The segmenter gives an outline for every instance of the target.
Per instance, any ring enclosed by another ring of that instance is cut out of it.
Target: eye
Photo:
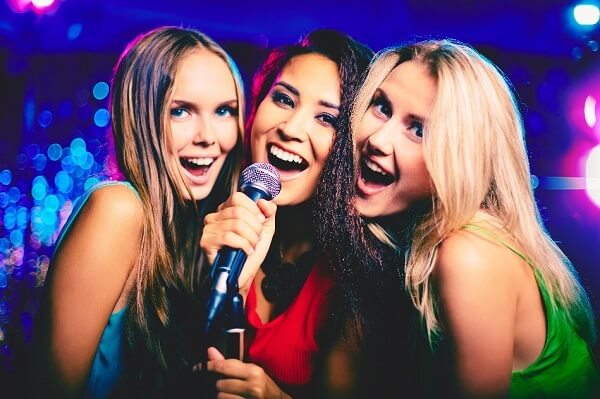
[[[317,114],[316,119],[322,124],[326,126],[329,126],[335,129],[337,126],[338,118],[328,113],[322,113],[318,115]]]
[[[423,136],[423,124],[421,121],[417,120],[414,120],[410,121],[407,128],[410,131],[417,137],[422,138]]]
[[[295,106],[294,102],[292,98],[286,94],[278,91],[274,91],[271,96],[273,102],[281,105],[285,107],[293,108]]]
[[[221,106],[216,109],[215,114],[222,117],[226,117],[237,116],[238,114],[238,109],[235,107],[230,106],[226,105],[228,106]]]
[[[375,114],[379,116],[387,119],[391,118],[392,114],[392,108],[390,103],[388,99],[381,95],[375,95],[371,102],[371,106]]]
[[[184,118],[191,115],[191,113],[187,108],[181,107],[175,107],[177,108],[172,108],[170,112],[170,115],[175,118],[178,119]]]

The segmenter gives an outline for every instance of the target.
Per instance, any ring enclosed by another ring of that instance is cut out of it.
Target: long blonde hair
[[[174,291],[191,298],[198,289],[205,274],[199,261],[198,239],[202,229],[201,222],[204,214],[213,210],[234,191],[241,167],[244,99],[242,82],[235,64],[226,52],[209,37],[194,30],[175,27],[163,27],[141,35],[129,44],[121,56],[114,70],[110,98],[114,160],[120,175],[132,183],[137,190],[144,209],[144,218],[140,254],[136,267],[136,285],[130,297],[127,330],[131,345],[142,349],[152,361],[164,370],[180,359],[167,354],[171,349],[165,339],[167,330],[173,331],[173,307],[170,302],[169,291]],[[235,147],[228,155],[213,189],[199,207],[192,201],[186,201],[180,187],[181,171],[169,161],[172,157],[169,106],[172,95],[175,76],[180,61],[188,54],[199,49],[207,49],[223,59],[230,68],[235,83],[239,111],[238,126],[238,140]]]
[[[512,89],[503,74],[489,61],[469,46],[450,40],[432,40],[382,51],[373,62],[365,84],[356,99],[352,123],[354,132],[367,109],[374,93],[389,73],[400,63],[411,60],[424,64],[437,83],[437,91],[429,121],[424,130],[423,143],[424,159],[431,178],[433,191],[430,207],[420,217],[414,228],[405,267],[405,282],[412,301],[421,314],[431,342],[441,329],[431,277],[438,245],[449,235],[474,219],[481,212],[490,215],[492,227],[505,233],[526,254],[540,274],[552,298],[552,306],[567,309],[567,315],[586,339],[593,341],[595,337],[591,308],[587,297],[569,261],[545,230],[534,198],[521,118]],[[372,225],[371,228],[382,241],[394,246],[394,239],[380,225]]]

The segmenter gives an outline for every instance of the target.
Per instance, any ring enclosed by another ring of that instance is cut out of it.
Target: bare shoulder
[[[78,259],[81,261],[86,260],[84,266],[98,263],[89,258],[93,256],[104,261],[110,261],[107,265],[122,265],[129,270],[131,266],[131,260],[139,250],[139,246],[143,223],[143,207],[136,194],[129,188],[124,185],[108,185],[95,190],[84,205],[70,228],[66,233],[64,239],[55,255],[57,261],[70,259],[69,264]]]
[[[506,247],[499,242],[491,239],[482,234],[478,234],[465,230],[458,230],[449,235],[440,245],[437,256],[434,271],[434,276],[441,283],[453,280],[475,279],[480,282],[490,281],[491,283],[510,282],[517,274],[521,260]]]
[[[120,220],[124,223],[130,223],[134,225],[141,225],[143,218],[143,210],[141,202],[138,197],[131,189],[124,185],[119,184],[117,185],[108,185],[97,189],[91,195],[83,210],[100,214],[108,218]]]

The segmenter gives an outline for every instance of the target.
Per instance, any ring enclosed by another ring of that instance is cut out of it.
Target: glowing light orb
[[[579,25],[586,26],[595,25],[600,19],[600,12],[599,8],[595,5],[589,4],[581,4],[574,7],[573,11],[573,15],[575,20]]]
[[[586,191],[589,197],[593,203],[600,207],[600,145],[595,146],[588,156],[586,163]]]

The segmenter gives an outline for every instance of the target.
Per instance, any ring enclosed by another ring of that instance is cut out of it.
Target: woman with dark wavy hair
[[[281,175],[282,190],[273,202],[279,207],[274,221],[243,194],[235,194],[214,213],[207,215],[201,245],[210,260],[222,246],[241,248],[249,255],[244,270],[256,275],[252,284],[245,287],[248,342],[245,361],[226,359],[214,348],[210,348],[207,369],[221,375],[216,387],[220,393],[255,398],[322,397],[319,385],[326,354],[330,349],[337,331],[333,322],[335,277],[317,239],[315,225],[321,222],[317,216],[322,205],[315,201],[315,192],[323,174],[324,165],[352,152],[352,142],[348,131],[338,131],[338,125],[348,119],[352,100],[372,55],[369,49],[344,34],[330,30],[317,30],[308,34],[298,43],[273,50],[254,78],[253,97],[246,137],[249,162],[267,162],[275,167]]]
[[[48,275],[36,339],[35,364],[37,393],[46,397],[108,397],[121,389],[132,396],[156,397],[176,394],[171,389],[191,373],[191,365],[198,361],[202,335],[203,283],[205,279],[198,245],[204,216],[235,191],[242,157],[243,119],[239,111],[244,109],[243,87],[236,66],[226,52],[206,35],[191,29],[164,27],[142,34],[126,48],[115,67],[110,98],[114,160],[113,180],[99,184],[85,193],[62,230]]]

